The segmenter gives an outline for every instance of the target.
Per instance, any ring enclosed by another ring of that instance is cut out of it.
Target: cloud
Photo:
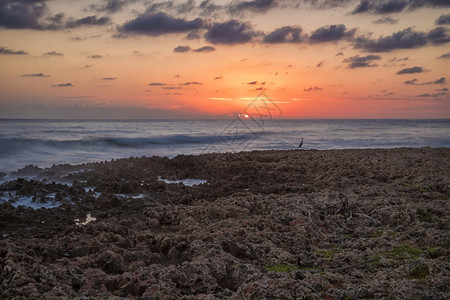
[[[301,8],[304,6],[314,9],[327,9],[339,7],[344,7],[348,5],[352,1],[344,0],[303,0],[299,1],[291,1],[291,3],[290,7],[295,8]]]
[[[204,37],[209,42],[213,44],[225,44],[230,45],[246,43],[251,41],[255,37],[260,34],[252,30],[252,26],[248,23],[243,23],[236,20],[230,20],[223,23],[217,23],[213,24],[211,28],[207,31]]]
[[[343,24],[339,24],[337,25],[330,25],[322,27],[317,29],[311,34],[309,38],[310,42],[316,43],[329,42],[338,41],[342,39],[352,37],[354,34],[355,30],[346,31],[346,26]]]
[[[340,52],[335,55],[336,56],[342,56],[345,54],[342,52]]]
[[[126,0],[104,0],[102,4],[93,4],[88,6],[88,10],[92,10],[97,12],[101,12],[114,13],[121,11],[123,7],[130,3],[131,3],[136,1]]]
[[[257,81],[251,81],[253,82],[249,82],[246,84],[251,85],[255,85],[259,82]]]
[[[118,28],[119,32],[134,34],[141,34],[151,36],[158,36],[173,33],[184,33],[200,29],[205,27],[204,21],[199,18],[189,21],[182,18],[176,18],[168,15],[160,11],[159,13],[142,15],[132,20],[127,22]]]
[[[302,28],[297,26],[285,26],[280,28],[279,28],[266,35],[263,40],[264,43],[269,43],[273,44],[278,43],[299,43],[303,40],[301,36]]]
[[[167,86],[163,86],[165,87],[162,87],[162,89],[171,90],[177,90],[182,88],[180,87]]]
[[[75,20],[71,19],[66,23],[64,27],[67,28],[74,28],[84,26],[102,26],[106,25],[111,24],[111,19],[108,17],[100,17],[100,18],[96,16],[88,16],[83,18],[77,19]]]
[[[444,88],[442,89],[438,89],[435,91],[444,91],[448,92],[450,90],[448,88]]]
[[[447,53],[442,55],[436,58],[441,59],[450,59],[450,52]]]
[[[155,83],[150,83],[149,86],[164,86],[168,85],[164,83],[154,82]]]
[[[179,53],[183,53],[191,51],[191,48],[188,46],[181,46],[181,45],[173,49],[173,52]]]
[[[441,84],[445,84],[446,82],[446,77],[442,77],[433,81],[428,82],[418,83],[418,79],[414,79],[405,81],[404,84],[409,85],[428,85]]]
[[[396,74],[401,75],[401,74],[405,74],[422,73],[427,71],[422,67],[414,66],[416,67],[406,68],[405,68],[397,72]]]
[[[398,49],[409,49],[418,48],[423,46],[427,44],[427,38],[425,33],[414,31],[411,27],[400,31],[396,32],[391,35],[385,37],[381,37],[377,39],[370,39],[366,37],[361,36],[354,39],[354,48],[363,50],[369,52],[387,52]]]
[[[181,83],[178,85],[182,85],[186,86],[191,85],[202,85],[202,83],[198,82],[184,82],[186,83]]]
[[[16,0],[14,1],[0,1],[0,27],[3,27],[11,29],[40,29],[43,27],[39,24],[39,20],[47,11],[46,0],[37,0],[33,1],[27,0]]]
[[[367,13],[383,14],[400,12],[408,5],[408,1],[402,0],[374,1],[372,0],[361,0],[359,4],[352,12],[352,14]]]
[[[325,62],[326,61],[323,61],[319,62],[316,66],[317,68],[318,66],[318,68],[323,66]]]
[[[435,22],[436,25],[450,25],[450,13],[448,14],[444,14],[437,18]]]
[[[444,44],[450,42],[450,30],[446,28],[442,27],[438,27],[429,31],[427,35],[428,40],[433,44],[437,45]]]
[[[398,62],[405,61],[409,60],[409,57],[400,58],[394,57],[390,59],[387,61],[392,62]]]
[[[193,50],[193,52],[201,53],[202,52],[209,53],[207,52],[212,52],[216,50],[216,48],[211,46],[204,46]]]
[[[87,56],[87,58],[98,59],[102,58],[102,55],[94,54],[93,55]]]
[[[243,1],[234,5],[233,4],[230,8],[230,12],[232,15],[238,13],[238,14],[247,11],[262,13],[260,12],[266,12],[271,9],[278,6],[278,4],[276,0],[253,0],[251,1]]]
[[[379,65],[375,63],[371,63],[375,60],[379,60],[382,58],[378,55],[369,55],[360,57],[359,55],[358,55],[347,58],[342,61],[348,64],[347,68],[353,69],[358,68],[379,67],[377,66]]]
[[[42,73],[36,73],[32,74],[24,74],[20,76],[25,77],[32,77],[45,78],[50,77],[50,75],[46,75]]]
[[[393,19],[393,18],[389,16],[385,16],[381,18],[374,21],[372,22],[375,24],[391,24],[389,25],[397,24],[399,23],[399,19]]]
[[[361,0],[351,13],[354,14],[366,13],[377,14],[382,14],[397,13],[401,12],[406,9],[412,10],[429,7],[431,8],[444,7],[450,7],[450,2],[446,0],[376,0]]]
[[[408,80],[403,83],[407,85],[420,85],[416,83],[419,81],[417,80],[419,79],[411,79],[413,80]]]
[[[53,85],[51,86],[54,87],[71,87],[75,86],[73,84],[69,82],[70,83],[64,83]]]
[[[110,81],[118,79],[115,77],[103,77],[102,80]]]
[[[0,47],[0,55],[28,55],[28,53],[22,50],[17,51],[11,50],[7,48],[3,47]]]
[[[223,76],[218,76],[213,79],[215,80],[219,80],[223,78]]]
[[[49,52],[43,53],[44,56],[62,56],[65,54],[54,51],[51,51]]]
[[[20,29],[43,30],[58,30],[89,25],[90,26],[106,25],[111,23],[110,17],[104,17],[90,16],[78,19],[64,19],[65,15],[64,13],[60,13],[53,15],[49,14],[49,10],[47,6],[47,0],[14,0],[6,1],[0,1],[0,26],[9,29]]]
[[[305,92],[320,91],[324,90],[322,89],[324,88],[320,88],[316,86],[312,87],[310,87],[306,89],[302,90]]]
[[[429,97],[434,98],[448,95],[448,92],[442,92],[438,93],[431,93],[433,94],[427,93],[416,95],[416,97]]]

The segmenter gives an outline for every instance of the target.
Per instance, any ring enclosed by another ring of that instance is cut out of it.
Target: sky
[[[450,0],[224,0],[153,0],[0,0],[0,118],[101,119],[156,119],[225,118],[246,112],[246,108],[259,96],[276,108],[276,117],[285,118],[450,118],[450,81]]]

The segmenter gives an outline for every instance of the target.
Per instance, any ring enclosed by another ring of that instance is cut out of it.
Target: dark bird
[[[301,148],[303,144],[303,136],[301,140],[301,141],[298,147],[299,148]]]

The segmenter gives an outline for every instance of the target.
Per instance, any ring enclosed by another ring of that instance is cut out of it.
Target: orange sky
[[[115,0],[95,1],[5,0],[0,5],[0,118],[219,118],[240,113],[262,91],[278,106],[285,118],[448,118],[450,114],[450,96],[448,89],[450,62],[450,5],[443,1],[422,2],[413,0],[393,1],[305,1],[260,0],[246,1],[129,1]]]

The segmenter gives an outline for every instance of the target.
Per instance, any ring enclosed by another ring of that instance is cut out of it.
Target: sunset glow
[[[448,89],[450,62],[450,3],[446,1],[400,1],[400,5],[389,5],[389,1],[288,1],[277,0],[229,1],[129,1],[113,0],[97,1],[7,0],[0,2],[0,118],[117,118],[122,119],[224,118],[242,113],[251,101],[263,91],[279,107],[282,118],[448,118],[450,114],[450,96]]]

